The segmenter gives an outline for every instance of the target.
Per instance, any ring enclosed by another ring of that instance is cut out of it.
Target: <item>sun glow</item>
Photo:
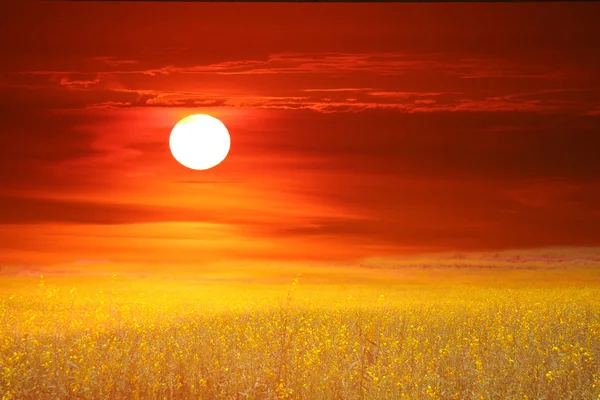
[[[171,132],[169,143],[173,157],[181,164],[191,169],[198,170],[206,170],[214,167],[223,161],[228,154],[230,147],[230,136],[228,131],[224,124],[218,119],[208,115],[202,114],[195,114],[187,117],[179,121],[174,127]]]

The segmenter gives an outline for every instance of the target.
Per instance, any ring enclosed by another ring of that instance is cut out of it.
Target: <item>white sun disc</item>
[[[173,128],[170,135],[169,144],[173,157],[181,164],[191,169],[198,170],[204,170],[212,168],[222,162],[226,157],[230,149],[231,139],[228,131],[224,124],[218,119],[208,115],[202,114],[195,114],[182,119]]]

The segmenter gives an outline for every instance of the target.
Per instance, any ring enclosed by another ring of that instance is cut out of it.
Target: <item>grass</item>
[[[298,278],[289,271],[226,280],[206,279],[116,276],[91,278],[61,276],[0,278],[0,397],[4,399],[467,399],[600,399],[600,287],[595,269],[495,269],[407,268],[392,270],[307,270]]]

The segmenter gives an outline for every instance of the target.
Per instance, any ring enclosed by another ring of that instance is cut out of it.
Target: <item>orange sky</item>
[[[600,43],[600,3],[463,4],[378,4],[224,3],[10,2],[0,10],[0,263],[32,265],[97,260],[198,265],[264,260],[353,260],[426,251],[468,251],[600,244]],[[233,136],[229,158],[211,171],[192,171],[174,161],[167,146],[170,129],[180,118],[193,113],[206,113],[221,118]]]

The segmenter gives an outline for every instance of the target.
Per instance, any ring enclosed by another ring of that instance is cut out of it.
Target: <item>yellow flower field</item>
[[[533,284],[491,285],[486,283],[441,285],[403,284],[396,281],[376,282],[317,283],[296,278],[283,283],[141,279],[116,276],[110,278],[78,279],[55,277],[5,278],[0,296],[0,398],[5,399],[423,399],[600,399],[600,286],[593,284]]]

